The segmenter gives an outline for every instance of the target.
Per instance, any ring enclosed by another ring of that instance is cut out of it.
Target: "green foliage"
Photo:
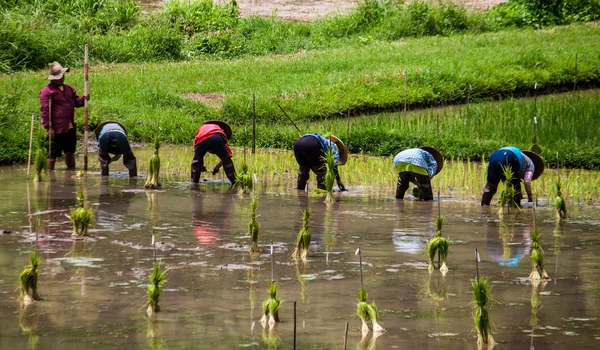
[[[161,271],[160,264],[156,263],[149,277],[150,283],[147,288],[148,303],[154,312],[160,312],[159,300],[161,291],[161,286],[168,281],[165,279],[166,271]]]
[[[296,246],[291,256],[295,259],[299,259],[306,260],[311,240],[311,233],[309,228],[311,211],[308,207],[303,213],[302,221],[303,221],[302,227],[298,234],[297,239]]]

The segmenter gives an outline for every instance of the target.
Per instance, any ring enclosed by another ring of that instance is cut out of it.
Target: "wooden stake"
[[[436,114],[436,127],[437,131],[438,145],[438,151],[441,147],[441,141],[439,125],[439,114]]]
[[[32,114],[31,121],[30,129],[29,148],[28,158],[27,173],[27,180],[29,180],[30,176],[31,161],[32,155],[32,144],[33,138],[34,120],[35,116],[36,115]]]
[[[438,201],[438,217],[441,217],[441,209],[440,198],[440,194],[439,189],[437,193]],[[438,264],[438,269],[442,268],[441,267],[441,254],[439,249],[437,250]]]
[[[297,302],[295,300],[294,302],[294,318],[293,335],[293,349],[295,350],[296,348],[296,331],[297,327],[296,316],[296,306]]]
[[[407,90],[408,92],[407,85],[407,72],[405,71],[403,75],[404,75],[404,113],[408,112],[407,111]]]
[[[476,272],[476,277],[478,283],[479,281],[479,265],[480,257],[478,251],[478,250],[476,247],[475,254]]]
[[[153,228],[152,235],[152,241],[151,243],[153,247],[153,252],[154,264],[155,266],[157,261],[156,258],[156,252],[155,239],[155,235],[154,230]]]
[[[472,85],[470,83],[469,85],[468,91],[467,102],[466,117],[465,124],[468,124],[469,115],[470,99],[470,94],[472,89]]]
[[[246,158],[247,140],[247,128],[248,127],[244,126],[244,141],[243,158],[245,164],[246,162]]]
[[[346,322],[345,330],[344,341],[344,350],[348,349],[347,348],[347,339],[349,324],[349,322]]]
[[[256,142],[256,99],[254,91],[253,93],[253,128],[252,135],[253,139],[252,146],[252,154],[255,154]]]
[[[49,143],[48,150],[48,159],[51,159],[51,155],[52,141],[53,141],[50,136],[51,136],[53,131],[52,124],[52,97],[51,95],[48,101],[48,117],[49,121],[48,136]]]
[[[274,264],[273,247],[273,242],[271,239],[271,281],[274,281]]]
[[[299,133],[301,137],[302,133],[301,131],[294,122],[288,115],[285,111],[280,105],[278,102],[278,107],[280,108],[283,113],[290,121],[297,130]]]
[[[355,253],[359,255],[359,264],[360,268],[361,286],[361,290],[364,289],[363,280],[363,275],[362,262],[362,258],[361,249],[362,248],[358,247]]]
[[[86,171],[88,170],[88,138],[89,134],[88,115],[88,100],[84,97],[84,161],[83,170]],[[88,73],[89,69],[88,58],[88,44],[85,44],[84,49],[84,93],[85,95],[89,94],[89,88]]]
[[[347,126],[346,143],[346,148],[349,149],[349,142],[350,124],[350,117],[351,113],[349,108],[348,110],[347,117]]]
[[[578,72],[578,53],[576,53],[575,66],[574,83],[573,87],[573,91],[577,90],[576,89],[577,80]]]

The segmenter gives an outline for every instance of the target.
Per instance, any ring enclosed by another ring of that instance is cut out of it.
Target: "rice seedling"
[[[532,248],[531,255],[532,271],[529,276],[529,279],[534,280],[538,280],[549,279],[549,275],[545,272],[544,267],[543,250],[540,245],[540,238],[541,234],[538,228],[533,228],[531,231]]]
[[[333,195],[333,187],[336,178],[334,169],[335,165],[335,160],[333,152],[330,148],[323,158],[326,168],[327,168],[324,180],[324,184],[326,189],[326,197],[324,201],[326,203],[332,203],[336,201]]]
[[[444,217],[442,216],[438,216],[435,223],[436,229],[436,233],[435,237],[430,240],[427,246],[427,251],[429,258],[429,265],[428,269],[431,274],[435,268],[434,262],[437,252],[438,260],[438,267],[443,276],[447,273],[448,269],[446,265],[446,261],[449,249],[449,240],[442,236],[442,231],[441,233]],[[440,259],[442,264],[440,267]]]
[[[562,196],[560,179],[555,180],[556,197],[554,202],[558,217],[561,219],[565,219],[567,216],[566,202]]]
[[[160,264],[156,262],[149,278],[150,282],[147,288],[148,302],[148,306],[147,313],[150,318],[156,313],[161,311],[159,304],[159,301],[161,290],[162,285],[168,281],[165,279],[166,271],[161,271]]]
[[[251,192],[253,188],[253,182],[251,174],[250,174],[248,165],[244,162],[241,167],[241,171],[236,174],[236,185],[239,189],[239,194],[247,193]]]
[[[368,322],[371,322],[374,334],[379,335],[385,332],[385,330],[378,322],[378,316],[377,307],[374,302],[369,304],[367,301],[368,295],[366,289],[361,289],[359,292],[359,301],[357,305],[357,316],[362,320],[362,326],[361,331],[364,338],[369,332]]]
[[[252,240],[252,244],[249,252],[258,252],[260,251],[257,243],[259,235],[259,225],[256,219],[256,214],[258,199],[255,195],[251,202],[251,219],[248,225],[248,234]]]
[[[487,279],[478,279],[472,281],[472,292],[474,299],[474,310],[473,315],[476,328],[478,335],[477,344],[480,349],[484,347],[491,348],[495,343],[491,333],[491,323],[486,305],[491,300],[490,290]]]
[[[311,212],[310,208],[307,208],[303,213],[302,223],[303,221],[302,227],[297,236],[296,246],[292,254],[293,260],[303,259],[301,260],[306,261],[311,240],[311,233],[309,228]]]
[[[160,140],[158,136],[154,136],[154,153],[150,159],[149,164],[148,178],[144,186],[147,189],[154,189],[158,188],[162,185],[159,180],[159,175],[161,163],[159,155]]]
[[[46,133],[43,128],[39,128],[36,137],[36,148],[34,158],[34,166],[35,174],[34,181],[39,182],[43,180],[43,174],[46,174],[48,169],[47,162],[47,153],[46,148],[48,143]]]
[[[20,294],[22,299],[25,306],[31,304],[34,300],[37,301],[42,300],[37,291],[37,284],[39,276],[39,270],[38,268],[41,262],[41,260],[36,252],[32,251],[29,255],[30,259],[30,266],[25,267],[20,276]]]
[[[85,203],[85,195],[82,189],[80,189],[77,193],[76,199],[77,201],[77,206],[81,208],[83,208]]]
[[[499,215],[502,215],[504,212],[504,208],[507,207],[509,214],[515,210],[520,210],[518,205],[515,201],[514,196],[516,191],[511,182],[512,177],[513,178],[514,174],[510,166],[503,166],[503,172],[505,180],[502,182],[499,197],[499,205],[500,203]]]
[[[70,210],[71,215],[66,215],[71,221],[73,225],[73,231],[72,236],[76,237],[87,236],[88,234],[88,228],[91,223],[93,218],[93,214],[92,209],[87,209],[82,207],[78,207]]]
[[[270,279],[268,281],[268,288],[269,298],[265,299],[263,303],[263,315],[261,319],[261,323],[265,328],[267,323],[269,324],[270,328],[274,327],[275,323],[280,322],[278,314],[279,309],[281,301],[277,295],[278,291],[278,287],[277,282]]]

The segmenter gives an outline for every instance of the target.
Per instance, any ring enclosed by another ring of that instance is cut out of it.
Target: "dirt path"
[[[278,18],[295,21],[308,21],[317,19],[317,18],[340,13],[342,14],[347,13],[357,6],[358,1],[354,0],[237,0],[242,17],[256,15],[264,17],[275,16]],[[462,3],[465,7],[475,9],[486,9],[497,4],[508,1],[506,0],[454,0],[458,3]],[[161,1],[145,1],[146,8],[156,8]],[[227,2],[227,0],[216,0],[216,2]],[[195,1],[193,0],[181,0],[184,1]]]

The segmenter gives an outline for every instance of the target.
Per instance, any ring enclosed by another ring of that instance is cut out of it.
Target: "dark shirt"
[[[75,89],[68,85],[63,84],[63,92],[56,86],[50,83],[40,92],[40,98],[42,121],[44,128],[48,129],[49,125],[48,113],[49,99],[52,98],[52,129],[57,133],[68,133],[70,124],[75,128],[74,115],[74,108],[84,106],[84,98],[77,95]]]

